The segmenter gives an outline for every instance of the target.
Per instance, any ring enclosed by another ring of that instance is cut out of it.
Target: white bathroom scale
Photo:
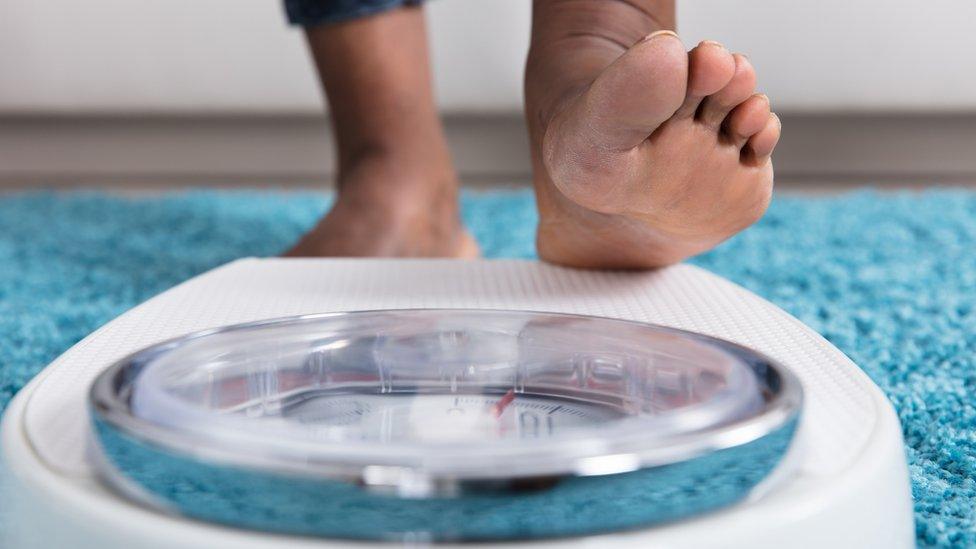
[[[3,547],[291,548],[386,547],[393,545],[583,547],[913,547],[914,533],[909,481],[898,417],[879,389],[842,353],[793,317],[747,291],[699,268],[683,265],[652,272],[584,272],[527,261],[336,259],[244,259],[215,269],[163,293],[107,324],[59,357],[13,399],[2,421]]]

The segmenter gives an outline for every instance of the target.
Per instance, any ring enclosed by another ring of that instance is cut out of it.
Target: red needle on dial
[[[492,406],[492,413],[496,418],[500,418],[500,417],[504,412],[505,408],[513,401],[515,397],[513,388],[511,389],[504,395],[499,400],[499,401]]]

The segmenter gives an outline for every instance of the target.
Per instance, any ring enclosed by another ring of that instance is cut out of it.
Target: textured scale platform
[[[795,446],[776,476],[780,481],[759,499],[710,516],[712,531],[730,528],[732,522],[756,525],[769,522],[785,525],[799,519],[810,547],[839,541],[850,535],[863,536],[890,547],[900,547],[911,529],[907,474],[901,452],[901,438],[894,412],[876,385],[844,355],[803,324],[745,289],[694,266],[681,265],[653,272],[602,272],[574,270],[523,260],[242,259],[194,278],[133,309],[86,338],[55,361],[33,384],[22,416],[27,440],[47,468],[67,478],[94,478],[94,468],[85,451],[89,428],[85,419],[87,386],[107,365],[140,348],[193,331],[255,320],[320,312],[399,308],[480,308],[567,312],[650,322],[705,333],[757,349],[794,370],[805,389],[805,402]],[[766,543],[786,542],[795,532],[762,530]],[[882,512],[861,513],[862,508],[878,506],[877,500],[898,503]],[[759,529],[751,527],[744,540],[754,537]],[[818,523],[804,519],[805,515],[823,517]],[[829,521],[834,530],[813,527]],[[653,531],[667,540],[667,528]]]
[[[781,323],[801,325],[778,309],[725,281],[689,265],[651,273],[602,273],[578,271],[525,261],[361,260],[244,259],[212,271],[138,307],[87,338],[53,363],[26,409],[25,420],[34,449],[53,468],[68,475],[92,475],[91,464],[85,459],[86,424],[76,419],[85,413],[86,388],[105,366],[142,347],[197,330],[269,318],[322,312],[409,308],[478,308],[566,312],[644,321],[697,331],[753,347],[794,368],[808,391],[800,437],[813,442],[805,448],[801,473],[819,476],[843,470],[868,442],[878,415],[874,384],[841,353],[809,342],[818,336],[805,329],[784,329]]]
[[[88,385],[105,366],[142,347],[197,330],[276,317],[336,311],[423,308],[478,308],[564,312],[637,320],[697,331],[758,349],[786,364],[803,364],[795,371],[809,390],[801,430],[814,443],[805,449],[802,470],[809,475],[833,474],[847,466],[869,440],[877,414],[873,383],[842,354],[808,342],[817,335],[796,328],[800,325],[765,302],[723,280],[687,265],[652,273],[592,273],[524,261],[360,260],[244,259],[211,272],[142,305],[87,338],[53,363],[26,410],[25,421],[35,449],[52,468],[71,475],[92,475],[90,463],[85,459],[86,423],[65,410],[84,410]]]

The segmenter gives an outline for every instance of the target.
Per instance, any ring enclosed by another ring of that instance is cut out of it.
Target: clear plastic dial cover
[[[669,451],[692,444],[695,436],[755,415],[763,406],[763,392],[750,365],[711,339],[649,325],[594,317],[542,313],[460,310],[407,310],[317,315],[238,327],[191,338],[152,356],[129,382],[131,414],[137,418],[193,445],[212,445],[265,456],[281,463],[400,466],[442,475],[494,476],[580,469],[589,457],[631,453],[643,461],[666,460]]]

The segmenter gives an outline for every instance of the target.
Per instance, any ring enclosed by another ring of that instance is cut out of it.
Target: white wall
[[[286,27],[279,0],[3,0],[0,4],[0,113],[104,112],[318,112],[323,107],[299,31]],[[722,40],[731,47],[748,53],[760,71],[760,85],[779,110],[976,110],[976,3],[959,0],[801,0],[686,0],[680,2],[680,31],[688,46],[706,37]],[[435,0],[430,6],[438,94],[445,111],[514,111],[520,108],[522,62],[528,39],[530,0]]]

